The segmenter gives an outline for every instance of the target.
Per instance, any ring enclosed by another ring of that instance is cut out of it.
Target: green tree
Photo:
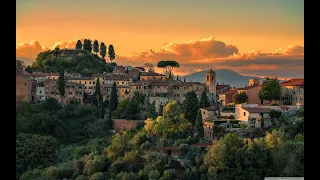
[[[42,136],[34,134],[22,133],[18,133],[16,137],[16,176],[18,180],[20,176],[20,175],[24,172],[28,170],[32,170],[36,168],[41,165],[43,167],[47,167],[53,165],[53,164],[55,160],[55,151],[58,147],[58,145],[59,145],[57,140],[51,136]]]
[[[232,98],[234,103],[237,104],[241,104],[247,102],[248,98],[247,94],[245,93],[247,92],[242,92],[240,93],[235,93]]]
[[[88,39],[84,39],[83,46],[83,50],[88,50]]]
[[[175,101],[172,101],[170,102],[166,105],[164,114],[164,118],[171,121],[171,122],[175,124],[179,123],[179,119],[182,112],[182,111],[179,104]]]
[[[92,42],[89,38],[88,40],[88,50],[91,54],[92,50]]]
[[[113,45],[109,45],[108,52],[108,56],[111,62],[115,59],[115,53]]]
[[[186,93],[186,98],[183,103],[183,106],[184,116],[188,121],[192,123],[192,125],[195,125],[195,121],[199,110],[199,102],[196,93],[193,91]]]
[[[155,101],[153,101],[152,104],[149,105],[149,107],[147,117],[148,118],[156,119],[158,116],[157,111],[156,113]]]
[[[199,137],[204,137],[204,129],[203,125],[202,114],[200,110],[198,112],[198,116],[197,114],[195,125],[196,131]]]
[[[261,86],[261,88],[258,93],[260,100],[269,100],[271,102],[273,100],[280,100],[281,94],[281,90],[280,86],[279,81],[276,77],[276,79],[266,78],[263,82]]]
[[[60,50],[59,46],[60,45],[56,46],[54,50],[52,52],[56,58],[60,53],[62,51]]]
[[[104,59],[106,55],[106,46],[103,41],[102,43],[101,41],[100,46],[100,56]]]
[[[76,50],[82,50],[83,45],[82,44],[81,40],[78,40],[76,44]]]
[[[63,104],[63,98],[65,94],[65,82],[64,73],[64,69],[62,68],[59,74],[58,81],[58,87],[60,95],[61,101],[62,106]]]
[[[29,72],[27,73],[32,73],[34,70],[29,64],[27,67],[26,65],[25,71]]]
[[[92,43],[90,39],[85,39],[83,45],[83,49],[89,51],[91,54],[92,48]]]
[[[105,112],[105,108],[103,103],[103,99],[101,96],[100,101],[100,105],[99,114],[99,118],[104,118]]]
[[[125,100],[120,101],[116,110],[112,112],[112,118],[117,119],[121,119],[126,118],[125,109],[126,111],[129,101],[128,99],[123,99]]]
[[[62,108],[61,107],[61,106],[55,98],[48,98],[44,104],[45,107],[47,111],[56,111]]]
[[[139,115],[140,111],[139,107],[144,101],[144,95],[141,93],[136,91],[133,95],[128,104],[126,109],[124,113],[126,115],[126,119],[135,120],[139,119]]]
[[[270,109],[269,116],[272,118],[280,118],[280,117],[282,113],[281,111],[276,110],[272,109],[271,111]]]
[[[114,81],[111,91],[111,95],[109,105],[109,113],[111,116],[112,112],[116,110],[118,106],[118,100],[117,89],[116,84]]]
[[[93,52],[97,54],[99,51],[99,44],[97,40],[94,40],[93,47]]]
[[[98,103],[97,103],[99,108],[100,105],[100,103],[99,105],[100,101],[100,98],[102,98],[101,89],[100,84],[100,80],[99,79],[101,78],[98,78],[96,82],[96,85],[94,95],[96,98]]]
[[[179,63],[175,61],[169,60],[164,60],[159,62],[158,61],[157,67],[159,68],[163,68],[165,73],[168,77],[170,79],[172,79],[173,76],[172,71],[175,67],[176,68],[180,67]]]
[[[210,103],[207,95],[206,88],[205,86],[205,88],[201,95],[200,102],[199,104],[201,105],[199,107],[203,108],[211,106],[210,105]]]

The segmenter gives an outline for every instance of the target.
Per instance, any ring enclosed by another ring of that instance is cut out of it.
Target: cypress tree
[[[196,131],[199,137],[204,137],[204,129],[203,124],[201,111],[199,110],[197,115],[195,125]]]
[[[117,92],[116,84],[114,81],[111,91],[111,95],[109,105],[109,114],[110,114],[115,110],[116,110],[118,105],[118,101]]]
[[[58,88],[60,93],[61,101],[62,106],[63,104],[63,97],[65,94],[65,84],[64,73],[64,69],[62,68],[59,74],[58,81]]]

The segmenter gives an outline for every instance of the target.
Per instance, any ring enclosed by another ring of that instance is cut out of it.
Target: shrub
[[[298,114],[299,117],[304,117],[304,108],[300,108],[302,109],[299,109]]]
[[[160,175],[161,174],[157,171],[159,170],[151,170],[148,174],[148,176],[149,180],[159,179]]]
[[[164,175],[163,176],[164,180],[170,180],[177,179],[178,175],[177,171],[174,169],[169,169],[164,171]]]
[[[87,175],[91,175],[95,173],[95,172],[99,172],[103,170],[105,166],[105,162],[102,160],[97,159],[93,160],[90,160],[86,163],[84,167],[83,174]]]
[[[70,167],[54,167],[53,166],[49,167],[46,171],[46,175],[49,177],[51,177],[55,179],[61,179],[65,178],[70,179],[72,177],[73,173],[73,169]]]
[[[89,180],[89,178],[87,176],[81,175],[79,176],[74,180]]]
[[[21,175],[20,180],[28,180],[32,179],[35,180],[39,180],[44,179],[44,174],[42,169],[33,169],[35,170],[30,170],[25,172]]]
[[[269,114],[270,117],[273,118],[279,118],[281,116],[282,112],[277,110],[272,109]]]
[[[89,180],[105,180],[106,179],[104,174],[101,172],[96,172],[98,173],[94,173],[92,176],[91,175]]]

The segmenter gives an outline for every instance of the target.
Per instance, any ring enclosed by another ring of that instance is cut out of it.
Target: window
[[[95,81],[93,81],[93,84],[95,84]]]
[[[119,82],[116,83],[119,84]]]
[[[86,80],[85,83],[86,84],[87,84]]]
[[[81,86],[77,87],[81,89],[83,87]]]
[[[136,89],[138,89],[138,86],[136,86]]]
[[[207,76],[207,81],[209,81],[209,76]]]
[[[244,112],[244,116],[246,116],[246,112]]]
[[[88,89],[86,87],[86,85],[84,89]]]
[[[94,76],[93,79],[95,79]]]
[[[90,95],[93,93],[89,92]]]
[[[146,86],[144,86],[144,89],[146,89]]]
[[[163,79],[163,77],[162,77],[159,79]]]
[[[81,83],[81,81],[78,82]]]
[[[173,88],[174,89],[176,89],[175,85]]]
[[[203,114],[205,114],[205,111],[203,111]]]
[[[122,83],[123,84],[124,84],[123,80]]]
[[[91,84],[91,81],[89,81],[89,84]]]
[[[104,84],[104,81],[101,83]]]
[[[40,89],[39,93],[42,94],[42,91]]]

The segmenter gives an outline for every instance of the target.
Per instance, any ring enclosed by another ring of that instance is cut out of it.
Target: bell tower
[[[207,91],[210,104],[213,105],[216,101],[216,75],[215,71],[212,70],[212,67],[206,74],[206,79],[205,83]]]

